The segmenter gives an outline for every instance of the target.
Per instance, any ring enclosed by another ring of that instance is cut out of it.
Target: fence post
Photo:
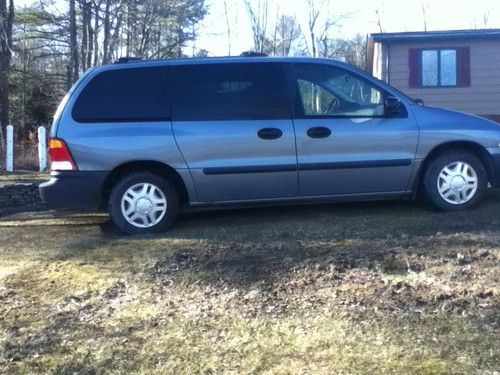
[[[13,126],[9,124],[6,128],[7,132],[6,141],[7,148],[6,149],[6,170],[12,172],[13,170],[13,157],[14,159],[13,150],[13,144],[14,146],[13,137]]]
[[[46,137],[46,131],[45,127],[41,126],[39,127],[38,128],[38,150],[39,166],[39,170],[42,171],[46,168],[47,164],[47,158]]]

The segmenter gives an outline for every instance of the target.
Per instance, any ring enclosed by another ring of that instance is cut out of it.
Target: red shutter
[[[462,47],[457,49],[457,60],[458,82],[458,87],[468,87],[471,85],[470,58],[470,47]]]
[[[409,58],[408,62],[409,72],[409,88],[415,88],[419,87],[420,83],[420,50],[415,48],[409,48]]]

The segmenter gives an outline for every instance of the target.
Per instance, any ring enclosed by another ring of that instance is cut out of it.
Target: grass
[[[437,213],[416,202],[393,202],[270,208],[199,213],[184,216],[169,232],[157,236],[120,237],[111,230],[106,215],[82,214],[24,213],[0,218],[0,373],[136,373],[217,374],[225,373],[300,374],[404,373],[419,374],[492,374],[500,372],[499,326],[500,191],[491,191],[481,208],[465,213]]]
[[[22,170],[17,170],[13,172],[8,172],[0,170],[0,184],[16,182],[17,183],[49,180],[50,176],[48,172],[42,172]]]

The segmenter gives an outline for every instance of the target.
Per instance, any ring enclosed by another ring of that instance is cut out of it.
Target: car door
[[[198,202],[213,202],[280,199],[298,197],[298,178],[295,139],[290,103],[282,64],[276,62],[221,62],[173,66],[174,88],[172,116],[175,139],[191,173],[196,189]]]
[[[393,114],[386,113],[384,103],[389,94],[385,90],[359,74],[335,65],[320,63],[296,63],[290,66],[291,84],[295,106],[295,124],[299,173],[299,195],[304,196],[386,193],[401,193],[407,190],[418,139],[418,133],[415,120],[409,116],[402,103]]]

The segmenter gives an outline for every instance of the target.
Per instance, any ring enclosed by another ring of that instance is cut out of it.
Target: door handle
[[[257,134],[259,138],[267,140],[272,140],[280,138],[283,134],[282,130],[281,130],[277,128],[264,128],[259,130]]]
[[[326,138],[330,136],[331,135],[331,131],[329,128],[323,127],[313,127],[307,130],[307,135],[311,138]]]

